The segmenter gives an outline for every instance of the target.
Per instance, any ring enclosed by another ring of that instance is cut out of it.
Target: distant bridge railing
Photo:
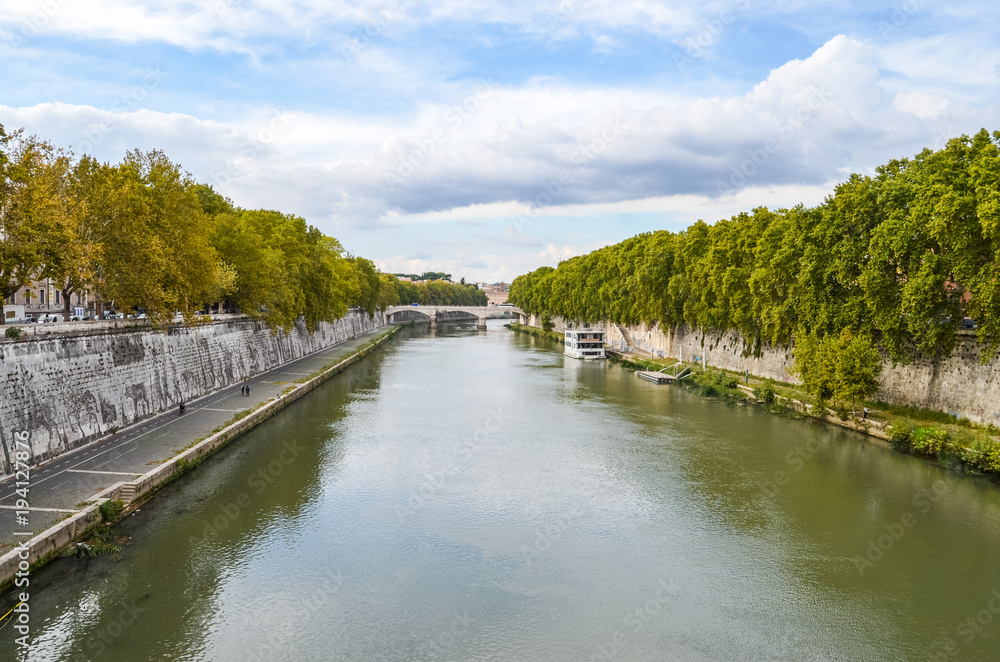
[[[387,307],[384,312],[387,321],[391,323],[411,319],[414,313],[428,319],[434,329],[439,321],[467,319],[475,318],[478,322],[478,328],[485,329],[487,319],[518,317],[525,314],[522,309],[515,306],[458,306],[436,305],[415,305]]]

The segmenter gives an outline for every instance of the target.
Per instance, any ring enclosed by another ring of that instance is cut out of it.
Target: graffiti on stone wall
[[[128,386],[124,391],[124,408],[123,413],[127,421],[135,421],[150,415],[152,412],[149,401],[145,384],[139,383]]]
[[[165,335],[131,329],[114,334],[98,334],[67,337],[55,343],[50,340],[18,344],[25,351],[17,356],[5,356],[0,365],[4,385],[0,408],[6,426],[15,425],[32,432],[34,462],[52,457],[89,441],[102,434],[175,407],[180,400],[188,401],[246,377],[255,375],[343,339],[384,325],[381,315],[370,321],[365,314],[352,314],[311,336],[298,326],[287,334],[273,334],[259,322],[241,321],[204,328],[171,328]]]
[[[129,365],[142,362],[145,359],[146,353],[140,336],[129,334],[115,337],[112,342],[111,349],[111,354],[114,366],[118,366]]]

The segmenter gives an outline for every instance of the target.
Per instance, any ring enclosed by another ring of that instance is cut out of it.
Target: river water
[[[396,340],[253,431],[174,484],[115,530],[134,537],[119,559],[62,560],[33,575],[31,660],[143,661],[148,660],[675,660],[680,661],[997,660],[1000,651],[1000,489],[981,479],[959,476],[846,431],[699,398],[684,389],[648,384],[616,365],[564,359],[557,344],[511,333],[493,321],[485,334],[470,326],[406,329]],[[20,659],[9,627],[0,639],[0,659]]]

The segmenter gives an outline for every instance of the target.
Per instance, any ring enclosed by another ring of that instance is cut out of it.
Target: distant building
[[[489,305],[498,305],[502,303],[506,303],[508,298],[508,287],[506,283],[502,282],[496,284],[490,284],[482,283],[480,288],[487,296]]]
[[[64,307],[62,293],[56,282],[46,278],[37,280],[24,287],[5,299],[5,305],[16,306],[24,306],[24,316],[35,318],[53,314],[62,314]],[[75,293],[70,296],[70,305],[71,313],[82,315],[94,310],[94,300],[88,301],[85,294]],[[5,309],[5,317],[9,319],[17,319],[12,313],[20,314],[20,310],[9,310]]]

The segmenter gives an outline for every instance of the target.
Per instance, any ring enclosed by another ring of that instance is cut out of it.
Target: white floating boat
[[[564,334],[564,354],[573,358],[586,359],[605,359],[606,355],[604,343],[604,330],[582,328],[584,329],[567,329]]]

